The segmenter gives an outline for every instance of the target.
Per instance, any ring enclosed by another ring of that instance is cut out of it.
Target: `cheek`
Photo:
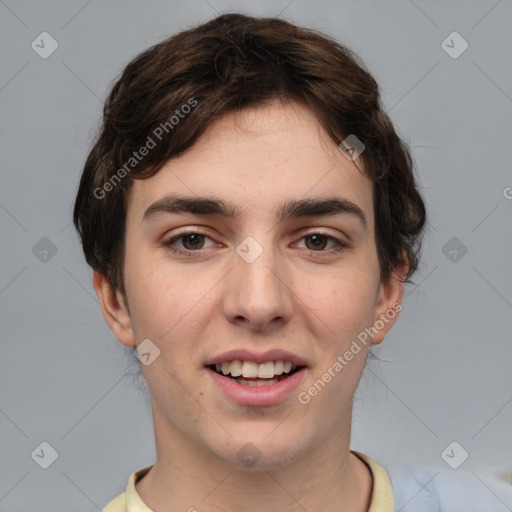
[[[352,272],[346,275],[339,273],[334,277],[320,281],[310,282],[308,287],[304,287],[302,298],[309,297],[305,301],[309,307],[309,313],[305,307],[303,314],[310,322],[309,329],[317,339],[315,359],[317,363],[307,384],[301,391],[301,404],[306,404],[306,410],[316,411],[313,416],[323,418],[325,433],[334,427],[339,418],[349,410],[356,389],[364,369],[369,348],[369,343],[362,343],[358,337],[368,327],[372,325],[375,295],[374,281],[367,276]]]
[[[163,264],[156,263],[142,251],[129,251],[127,246],[127,252],[130,256],[125,261],[125,275],[126,289],[129,299],[131,313],[132,327],[138,341],[144,338],[159,339],[176,323],[175,317],[180,314],[180,308],[186,307],[183,294],[187,289],[184,282],[184,276],[165,268]]]
[[[301,291],[301,299],[310,311],[308,317],[314,322],[322,326],[327,338],[342,344],[349,342],[372,323],[375,304],[376,292],[378,286],[368,269],[360,273],[353,267],[347,268],[320,279],[310,279]]]
[[[125,272],[126,284],[131,310],[132,325],[137,341],[147,338],[154,340],[162,350],[176,352],[185,347],[189,351],[194,348],[194,341],[204,330],[208,315],[209,294],[216,284],[215,275],[202,275],[199,279],[197,270],[190,266],[173,267],[164,259],[155,260],[145,256],[142,251],[138,254],[132,253],[131,259],[126,262]]]

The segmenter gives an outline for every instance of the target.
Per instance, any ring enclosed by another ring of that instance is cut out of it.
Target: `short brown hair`
[[[409,282],[418,265],[422,234],[426,218],[425,206],[415,180],[413,162],[408,147],[397,134],[381,103],[378,84],[353,52],[327,36],[277,18],[258,18],[237,14],[225,14],[195,28],[183,31],[147,49],[128,64],[120,77],[113,85],[104,106],[102,127],[85,164],[76,198],[73,221],[81,239],[86,260],[91,267],[106,276],[113,287],[125,293],[123,278],[126,198],[133,179],[146,179],[156,174],[168,160],[181,154],[191,147],[212,123],[226,113],[278,99],[298,101],[310,108],[331,138],[339,145],[348,135],[355,135],[366,147],[360,156],[365,173],[372,180],[375,217],[375,235],[382,282],[389,281],[393,268],[407,259],[408,271],[404,281]],[[152,148],[139,159],[138,152],[148,147]]]

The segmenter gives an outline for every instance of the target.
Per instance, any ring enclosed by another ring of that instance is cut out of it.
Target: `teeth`
[[[274,377],[274,363],[271,361],[264,363],[258,365],[258,375],[256,375],[260,378],[270,378]]]
[[[274,374],[277,375],[281,375],[284,371],[284,363],[281,361],[276,361],[274,364]]]
[[[252,361],[245,361],[236,360],[229,362],[217,363],[215,366],[217,372],[234,377],[252,378],[271,379],[276,376],[289,373],[297,367],[296,365],[289,361],[284,362],[280,360],[278,361],[269,361],[264,363],[258,364]]]
[[[257,380],[251,381],[245,380],[241,378],[234,379],[240,384],[241,384],[249,386],[265,386],[275,384],[280,381],[276,380],[278,379],[273,379]]]
[[[230,372],[232,377],[238,377],[242,375],[243,365],[241,361],[237,360],[231,362],[230,367]]]
[[[253,378],[258,377],[258,366],[255,362],[249,361],[245,361],[243,362],[242,371],[242,376],[246,378]]]

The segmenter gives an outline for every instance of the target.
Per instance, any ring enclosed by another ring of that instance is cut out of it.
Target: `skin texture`
[[[160,350],[160,355],[150,366],[141,366],[151,394],[157,452],[155,467],[135,486],[146,505],[160,512],[177,510],[298,511],[366,511],[371,497],[372,481],[367,467],[349,451],[353,396],[365,365],[370,342],[306,405],[299,403],[297,393],[273,407],[243,407],[229,400],[212,382],[203,366],[207,359],[231,349],[246,348],[258,353],[279,347],[304,357],[309,364],[298,392],[307,390],[350,346],[353,340],[402,299],[404,268],[396,268],[390,283],[381,284],[375,240],[371,181],[330,140],[311,111],[296,102],[276,102],[221,117],[187,153],[170,161],[151,179],[135,181],[129,195],[124,270],[128,310],[121,294],[110,288],[105,278],[95,271],[93,281],[106,320],[121,344],[132,347],[148,337]],[[158,214],[143,222],[143,214],[148,207],[168,193],[215,197],[237,206],[241,213],[239,220],[194,214]],[[353,215],[343,214],[277,221],[276,210],[284,200],[333,197],[348,198],[364,211],[368,229]],[[264,250],[252,264],[245,261],[234,250],[248,236],[252,236]],[[258,448],[261,457],[253,468],[245,468],[236,453],[249,442]],[[180,238],[173,244],[185,254],[179,256],[161,244],[184,230],[207,234],[203,240]],[[335,244],[322,238],[316,247],[309,237],[319,230],[350,244],[350,248],[335,253]],[[381,342],[398,317],[398,313],[370,340],[374,345]]]

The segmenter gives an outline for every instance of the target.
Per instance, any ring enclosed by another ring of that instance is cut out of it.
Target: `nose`
[[[237,254],[234,255],[234,267],[227,277],[227,290],[224,296],[223,308],[225,316],[229,322],[256,331],[271,331],[289,322],[292,311],[291,289],[286,276],[284,265],[272,249],[267,248],[250,264]]]

